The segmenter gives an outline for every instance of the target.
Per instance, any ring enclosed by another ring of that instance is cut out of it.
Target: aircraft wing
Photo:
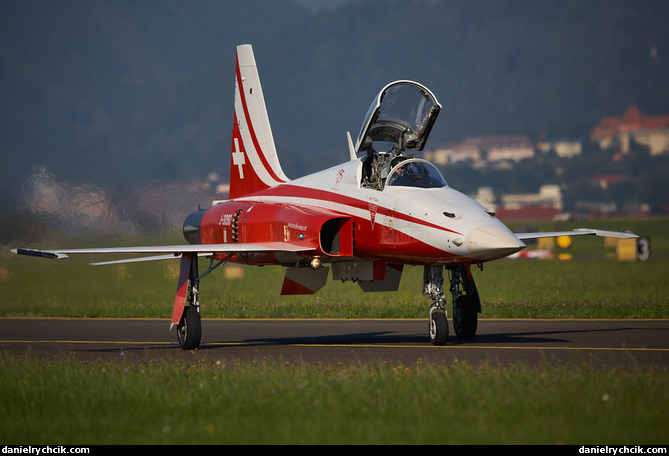
[[[131,247],[92,248],[78,249],[66,249],[40,250],[21,248],[11,250],[15,254],[39,257],[51,259],[64,259],[73,254],[161,254],[147,257],[124,259],[91,264],[96,265],[113,264],[177,258],[186,253],[196,253],[203,256],[210,256],[214,254],[223,253],[268,252],[300,252],[312,250],[317,248],[310,244],[302,243],[298,244],[285,242],[261,242],[257,243],[246,243],[191,245],[143,246]]]
[[[590,235],[623,239],[639,238],[637,235],[630,233],[593,229],[585,228],[581,228],[571,231],[541,232],[529,233],[514,233],[517,238],[521,240],[528,240],[549,237],[551,237],[585,235]]]
[[[310,243],[268,242],[261,242],[257,243],[243,243],[221,244],[149,246],[100,248],[39,250],[20,248],[11,250],[14,254],[42,257],[52,259],[65,259],[71,254],[158,254],[153,256],[147,257],[125,259],[96,263],[92,265],[102,265],[157,260],[181,257],[180,274],[170,328],[174,327],[181,319],[186,301],[187,285],[189,278],[188,274],[193,254],[208,256],[215,254],[229,254],[259,252],[301,252],[315,250],[316,246]]]

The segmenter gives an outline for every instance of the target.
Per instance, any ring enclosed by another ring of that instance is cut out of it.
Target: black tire
[[[197,309],[193,306],[187,306],[184,310],[181,320],[177,327],[177,336],[179,344],[183,350],[191,350],[195,349],[199,346],[201,339],[201,324],[200,315]]]
[[[445,345],[447,342],[449,334],[448,322],[445,313],[439,310],[437,310],[431,313],[429,329],[429,334],[431,342],[434,346]]]
[[[455,332],[458,338],[463,339],[470,339],[475,336],[477,329],[478,312],[477,311],[477,300],[475,295],[460,295],[457,299],[453,307],[453,324]]]

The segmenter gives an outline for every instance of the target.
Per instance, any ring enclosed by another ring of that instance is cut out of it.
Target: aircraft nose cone
[[[498,225],[486,225],[474,229],[466,236],[466,246],[470,253],[469,257],[482,260],[493,260],[503,258],[523,249],[527,246],[504,226]]]

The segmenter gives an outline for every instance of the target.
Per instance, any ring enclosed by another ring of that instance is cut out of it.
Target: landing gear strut
[[[201,322],[200,318],[198,297],[199,293],[199,284],[198,261],[196,253],[192,258],[190,264],[189,281],[190,279],[188,304],[184,309],[181,319],[177,327],[177,339],[182,349],[187,350],[193,350],[199,346],[201,339]]]
[[[429,334],[430,340],[433,345],[442,345],[446,344],[449,333],[447,318],[447,312],[444,306],[445,298],[443,292],[443,266],[424,266],[423,294],[428,296],[433,302],[429,316]]]
[[[177,326],[177,337],[180,347],[184,350],[191,350],[195,349],[200,345],[202,329],[201,327],[200,308],[198,299],[199,293],[199,284],[201,279],[226,262],[234,254],[230,254],[225,258],[214,265],[214,257],[211,258],[210,265],[204,273],[199,276],[198,265],[198,258],[197,254],[193,254],[190,262],[189,279],[189,293],[188,302],[183,311],[180,321]]]
[[[473,277],[468,266],[456,266],[448,269],[449,273],[450,290],[453,301],[453,324],[457,337],[461,339],[468,339],[474,337],[477,329],[477,314],[481,311],[480,300]],[[448,339],[449,333],[447,318],[447,312],[444,305],[445,299],[443,291],[443,266],[424,266],[423,294],[428,296],[433,302],[429,317],[429,334],[432,345],[445,345]]]

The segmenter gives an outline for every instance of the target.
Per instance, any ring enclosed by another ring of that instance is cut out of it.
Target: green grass
[[[489,365],[473,367],[457,359],[452,365],[368,363],[334,364],[310,364],[261,358],[251,361],[209,360],[165,362],[158,360],[127,364],[120,360],[79,361],[72,357],[58,361],[0,355],[0,417],[0,440],[5,444],[350,444],[666,444],[666,412],[669,399],[669,384],[666,370],[653,368],[625,369],[611,368],[593,361],[582,365],[546,361],[540,368]]]
[[[505,260],[485,265],[483,271],[473,270],[483,305],[482,318],[669,318],[669,259],[652,259],[646,262],[619,262],[611,260],[537,261],[519,261]],[[147,317],[170,318],[177,280],[166,272],[167,265],[151,263],[112,267],[91,267],[77,258],[58,262],[29,258],[20,258],[15,261],[8,279],[0,282],[0,316],[123,317]],[[227,280],[220,269],[202,280],[200,300],[204,317],[253,318],[295,318],[299,317],[342,318],[423,318],[429,307],[429,301],[421,295],[422,269],[418,267],[406,267],[399,291],[384,293],[363,293],[356,284],[331,281],[315,295],[293,296],[280,296],[283,267],[244,267],[244,278]]]

